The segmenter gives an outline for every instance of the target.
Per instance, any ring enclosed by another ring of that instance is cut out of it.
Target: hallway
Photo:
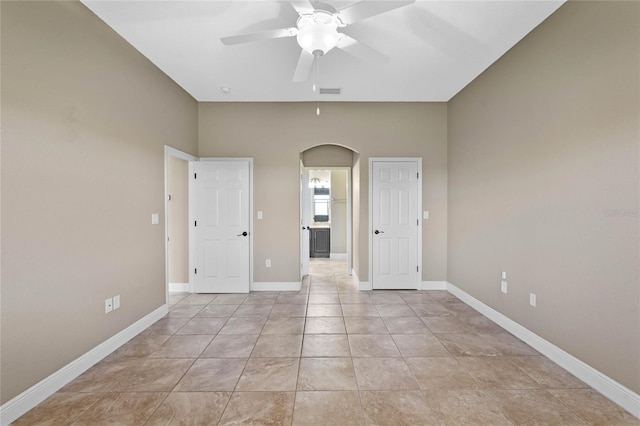
[[[311,275],[305,279],[300,292],[256,292],[248,294],[171,294],[169,314],[14,423],[22,426],[45,423],[66,424],[204,424],[338,425],[463,424],[638,424],[636,419],[445,291],[383,291],[359,292],[346,271],[345,261],[311,259]]]

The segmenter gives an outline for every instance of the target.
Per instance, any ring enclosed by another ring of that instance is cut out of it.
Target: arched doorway
[[[309,257],[327,257],[333,259],[345,259],[347,274],[352,275],[354,250],[353,243],[358,240],[354,232],[353,191],[354,184],[359,183],[359,176],[353,174],[354,165],[359,163],[359,153],[351,148],[337,144],[321,144],[303,150],[300,154],[300,264],[301,278],[309,273]]]

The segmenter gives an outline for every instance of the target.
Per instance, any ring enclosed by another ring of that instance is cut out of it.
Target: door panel
[[[372,288],[377,289],[416,289],[419,281],[418,262],[418,165],[417,161],[372,161],[372,168],[372,272]]]
[[[202,161],[194,163],[195,178],[192,176],[195,198],[194,232],[196,244],[194,257],[196,271],[194,289],[196,293],[241,293],[249,291],[250,268],[249,203],[249,161]]]

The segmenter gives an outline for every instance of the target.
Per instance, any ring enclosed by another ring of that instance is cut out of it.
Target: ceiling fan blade
[[[306,14],[312,14],[315,9],[311,3],[310,1],[304,0],[293,0],[289,2],[299,15]]]
[[[388,63],[390,58],[377,50],[366,45],[343,33],[342,37],[337,46],[338,48],[359,59],[369,63]]]
[[[315,56],[305,50],[301,50],[301,53],[294,74],[293,78],[293,82],[302,82],[307,81],[315,59]]]
[[[392,10],[406,6],[415,2],[415,0],[400,0],[396,1],[361,1],[340,10],[338,15],[345,25],[349,25]]]
[[[297,36],[298,28],[292,27],[290,28],[284,28],[275,30],[271,30],[259,32],[226,37],[220,39],[223,44],[228,45],[233,45],[263,40]]]

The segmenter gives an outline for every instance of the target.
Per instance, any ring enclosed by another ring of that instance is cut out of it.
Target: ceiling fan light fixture
[[[338,25],[335,20],[332,14],[322,11],[315,11],[313,15],[303,16],[298,20],[298,28],[297,41],[301,48],[314,55],[318,54],[315,52],[321,52],[320,56],[325,54],[335,47],[341,39],[341,35],[337,30]]]

